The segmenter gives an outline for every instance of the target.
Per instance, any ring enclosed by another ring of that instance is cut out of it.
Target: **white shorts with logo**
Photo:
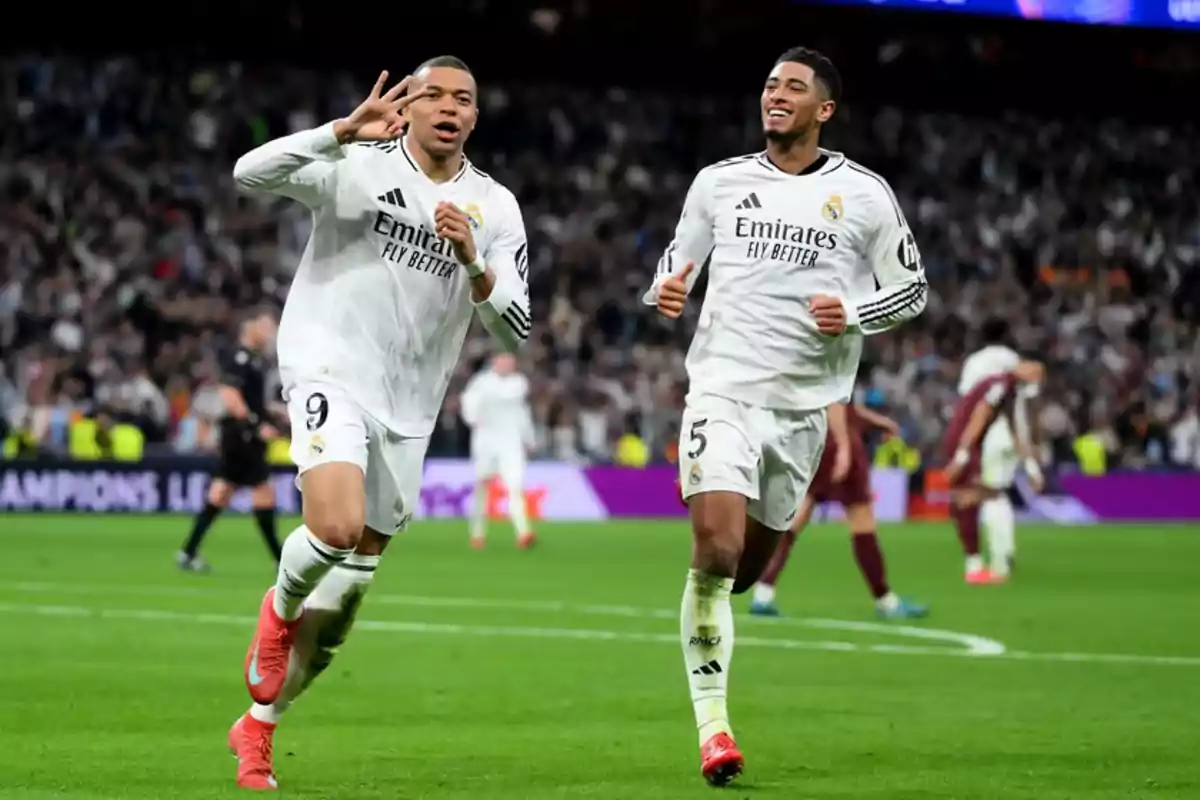
[[[1012,486],[1021,461],[1014,438],[1010,422],[1006,417],[1001,416],[994,421],[985,432],[981,445],[981,484],[990,489],[1004,490]]]
[[[738,493],[747,498],[749,515],[771,529],[781,531],[789,528],[817,470],[826,440],[827,418],[825,409],[806,411],[787,411],[759,407],[711,395],[689,398],[683,413],[679,446],[680,482],[684,499],[706,492],[725,491]]]
[[[519,439],[508,441],[472,436],[470,453],[477,480],[484,481],[498,476],[508,492],[514,494],[519,494],[523,489],[526,460],[523,442]]]
[[[428,437],[403,437],[389,431],[360,407],[347,390],[336,384],[304,380],[288,388],[285,393],[292,432],[290,455],[301,474],[321,464],[338,462],[353,463],[363,470],[366,496],[365,525],[386,536],[404,527],[418,509]]]

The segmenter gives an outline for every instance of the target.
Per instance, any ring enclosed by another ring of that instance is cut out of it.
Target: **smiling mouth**
[[[767,115],[768,119],[786,119],[791,113],[781,109],[776,108],[768,110]]]

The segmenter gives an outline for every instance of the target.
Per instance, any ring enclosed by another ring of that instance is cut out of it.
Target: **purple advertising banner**
[[[1073,474],[1060,476],[1060,481],[1064,490],[1091,510],[1100,521],[1200,521],[1200,473],[1128,472],[1096,476]]]
[[[677,468],[672,466],[653,466],[643,469],[596,466],[585,468],[584,473],[594,493],[610,517],[626,517],[665,518],[686,516],[686,508],[679,502],[676,484]],[[886,521],[898,521],[906,518],[908,499],[908,476],[901,469],[872,469],[871,484],[875,500],[875,509],[878,519]],[[825,504],[817,513],[817,519],[837,520],[842,518],[842,509],[834,504]]]

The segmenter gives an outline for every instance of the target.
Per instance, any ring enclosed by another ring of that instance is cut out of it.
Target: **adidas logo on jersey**
[[[399,188],[395,188],[382,195],[378,196],[379,201],[396,207],[407,208],[402,192]]]
[[[736,210],[761,209],[762,206],[756,194],[752,192],[735,207]]]

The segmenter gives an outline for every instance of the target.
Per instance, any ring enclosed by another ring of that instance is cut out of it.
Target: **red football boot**
[[[228,739],[229,749],[238,758],[237,787],[254,790],[277,790],[278,786],[273,767],[273,735],[277,725],[258,721],[248,713],[240,718],[229,731]]]
[[[707,782],[714,787],[726,786],[744,771],[744,758],[731,735],[724,733],[718,733],[708,739],[701,749],[702,773]]]
[[[257,629],[246,656],[244,673],[247,687],[251,696],[256,703],[267,705],[274,703],[282,690],[286,678],[291,649],[302,617],[292,621],[283,620],[274,610],[275,590],[273,586],[267,593],[261,606]]]
[[[523,549],[530,549],[536,544],[537,540],[536,536],[532,531],[519,534],[516,543],[518,548]]]

